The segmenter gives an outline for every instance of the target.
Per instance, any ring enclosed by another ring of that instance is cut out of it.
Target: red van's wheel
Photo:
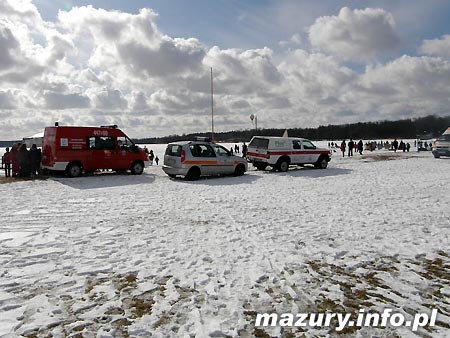
[[[138,161],[137,161],[135,162],[134,162],[130,169],[132,174],[135,175],[139,175],[143,173],[144,168],[144,164],[142,162]]]
[[[77,163],[71,163],[67,166],[66,171],[67,176],[72,177],[78,177],[81,175],[82,171],[81,165]]]

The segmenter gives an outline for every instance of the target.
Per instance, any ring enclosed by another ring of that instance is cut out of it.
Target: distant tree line
[[[292,137],[300,137],[315,140],[329,140],[358,139],[373,139],[377,140],[398,138],[399,139],[413,139],[419,137],[428,139],[437,137],[443,133],[450,125],[450,116],[442,117],[432,115],[426,117],[393,121],[364,122],[349,124],[321,126],[317,128],[288,128],[288,135]],[[254,135],[269,136],[282,136],[286,129],[276,128],[271,128],[267,129],[251,129],[214,133],[214,140],[222,142],[248,142]],[[211,137],[210,131],[190,134],[172,135],[161,137],[134,139],[136,143],[148,144],[155,143],[168,143],[183,140],[191,140],[196,136]]]

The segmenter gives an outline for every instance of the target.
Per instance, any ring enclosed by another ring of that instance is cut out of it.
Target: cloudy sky
[[[57,121],[64,125],[88,125],[117,124],[132,137],[160,136],[210,130],[210,66],[214,73],[216,129],[221,131],[252,128],[250,114],[258,115],[258,127],[315,127],[321,125],[417,117],[433,114],[450,116],[450,2],[446,0],[347,1],[329,0],[191,0],[103,0],[79,1],[57,0],[0,0],[0,139],[11,140],[34,134]]]

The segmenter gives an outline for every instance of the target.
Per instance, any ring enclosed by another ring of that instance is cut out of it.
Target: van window
[[[214,148],[215,151],[217,155],[222,156],[230,156],[231,154],[227,149],[219,145],[215,145]]]
[[[178,145],[171,145],[169,144],[166,149],[166,150],[165,154],[171,156],[175,156],[180,157],[181,155],[182,146]]]
[[[299,140],[294,140],[292,141],[293,145],[293,149],[301,149],[301,145]]]
[[[216,157],[215,153],[212,147],[208,145],[204,144],[195,144],[189,146],[193,157]]]
[[[312,143],[312,142],[305,140],[303,142],[303,148],[306,149],[316,149],[316,148]]]
[[[134,144],[128,137],[124,136],[121,136],[117,138],[117,142],[120,149],[121,148],[132,147]]]
[[[268,149],[269,141],[269,139],[261,138],[255,138],[250,142],[249,147],[252,147],[260,149]]]
[[[114,150],[115,148],[115,139],[112,137],[89,137],[88,140],[88,145],[89,149],[102,150]]]

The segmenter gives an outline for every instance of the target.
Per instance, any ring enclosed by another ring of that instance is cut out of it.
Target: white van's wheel
[[[132,174],[135,175],[139,175],[143,173],[144,167],[143,163],[139,161],[135,161],[137,162],[134,162],[130,169]]]
[[[245,166],[243,164],[239,164],[235,169],[234,175],[236,176],[240,176],[244,175],[245,171]]]
[[[194,181],[199,179],[201,175],[201,172],[199,168],[197,167],[192,167],[188,172],[185,178],[190,181]]]
[[[283,160],[278,164],[278,168],[280,172],[284,172],[288,171],[289,167],[289,163],[288,160]]]
[[[316,164],[316,168],[322,169],[326,169],[328,164],[328,162],[326,158],[325,157],[321,157]]]
[[[81,175],[82,171],[82,170],[81,166],[77,163],[71,163],[67,166],[66,170],[67,176],[72,177],[78,177]]]

